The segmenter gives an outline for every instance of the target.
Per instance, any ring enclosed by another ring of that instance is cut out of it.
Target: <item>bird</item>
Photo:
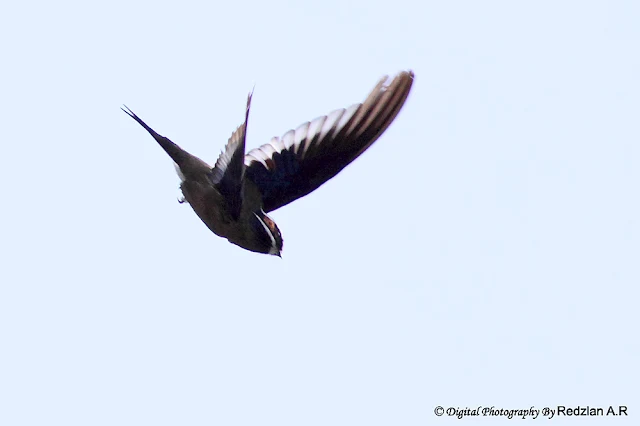
[[[281,257],[283,238],[278,226],[268,214],[310,193],[332,178],[369,148],[393,122],[405,103],[414,82],[414,72],[409,70],[400,72],[392,78],[382,77],[364,101],[306,122],[263,145],[245,153],[247,127],[253,91],[247,97],[244,121],[232,134],[213,167],[156,132],[124,104],[121,109],[143,127],[172,159],[181,182],[180,186],[183,196],[178,202],[189,204],[197,215],[213,233],[246,250]]]

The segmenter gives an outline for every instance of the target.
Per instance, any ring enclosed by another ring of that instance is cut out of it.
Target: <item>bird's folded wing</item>
[[[242,188],[245,170],[244,164],[246,131],[252,95],[250,92],[247,100],[246,113],[244,123],[237,128],[231,136],[224,150],[217,160],[209,175],[211,181],[224,197],[228,204],[229,211],[235,220],[239,217],[242,205]]]
[[[299,126],[296,130],[290,130],[280,138],[275,137],[268,143],[247,153],[245,160],[247,178],[256,184],[263,196],[263,207],[266,212],[275,210],[313,191],[333,177],[371,146],[393,121],[405,102],[412,86],[414,75],[410,70],[400,73],[390,81],[387,77],[382,78],[363,103],[354,105],[346,109],[340,109]]]

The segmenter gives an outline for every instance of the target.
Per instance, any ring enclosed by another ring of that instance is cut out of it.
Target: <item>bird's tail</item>
[[[177,165],[181,165],[190,155],[185,151],[166,137],[160,135],[151,128],[126,106],[125,106],[121,109],[136,121],[151,134],[158,143],[173,160]]]

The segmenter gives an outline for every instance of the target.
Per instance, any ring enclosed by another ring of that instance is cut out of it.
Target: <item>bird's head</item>
[[[252,234],[251,235],[252,240],[251,245],[253,246],[250,250],[262,253],[274,255],[281,257],[281,253],[283,245],[283,240],[279,229],[273,220],[261,210],[254,213],[250,222]]]

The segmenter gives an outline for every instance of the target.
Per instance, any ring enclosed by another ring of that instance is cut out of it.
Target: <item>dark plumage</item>
[[[214,167],[185,151],[165,137],[158,134],[126,107],[122,109],[147,130],[174,161],[182,181],[180,187],[186,200],[211,231],[237,245],[251,251],[279,256],[282,249],[282,236],[274,221],[266,214],[308,194],[333,177],[371,146],[393,121],[406,101],[415,76],[409,71],[400,73],[390,81],[387,77],[381,79],[363,103],[334,111],[287,132],[280,138],[275,137],[268,143],[245,154],[246,128],[250,109],[251,93],[247,100],[245,121],[232,135]]]

